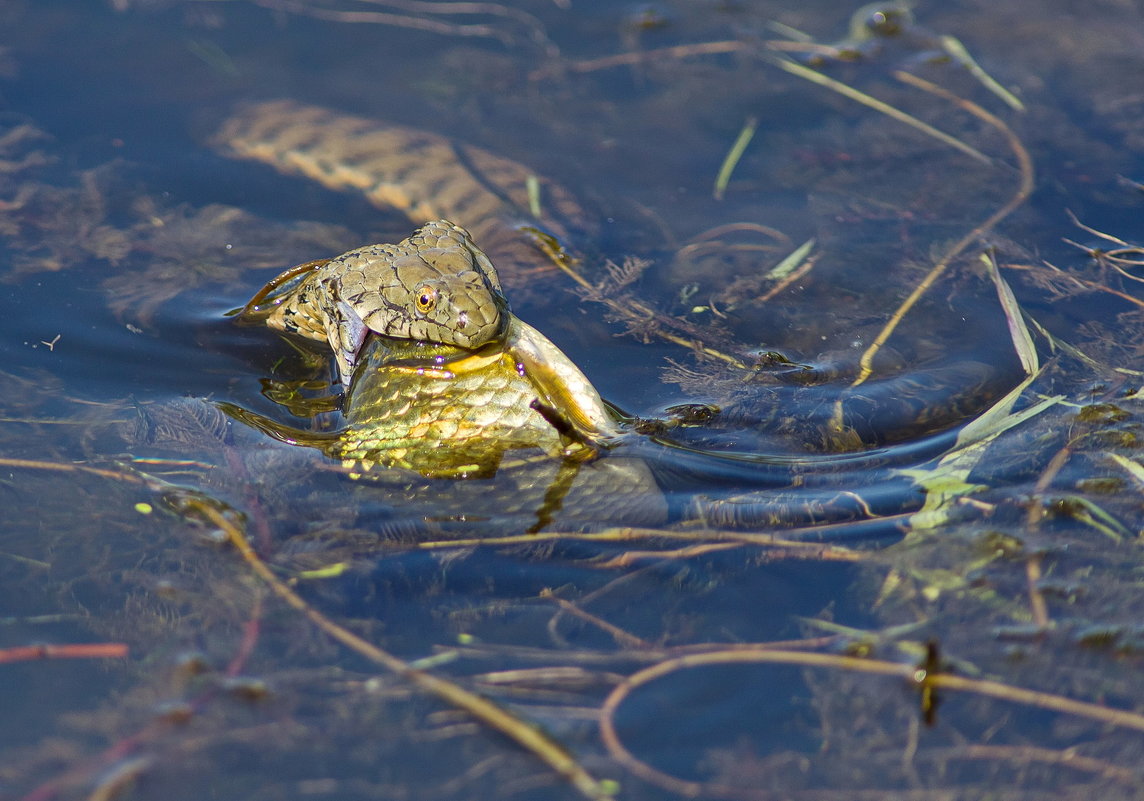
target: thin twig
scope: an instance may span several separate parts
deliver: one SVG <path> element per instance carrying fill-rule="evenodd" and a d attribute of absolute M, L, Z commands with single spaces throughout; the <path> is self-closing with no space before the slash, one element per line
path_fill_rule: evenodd
<path fill-rule="evenodd" d="M 142 484 L 152 488 L 159 488 L 158 483 L 137 474 L 101 468 L 96 468 L 78 464 L 11 458 L 0 458 L 0 467 L 10 467 L 61 472 L 82 472 L 106 478 L 110 478 L 131 483 Z"/>
<path fill-rule="evenodd" d="M 1044 515 L 1043 495 L 1068 460 L 1072 453 L 1072 443 L 1070 442 L 1056 452 L 1035 484 L 1026 519 L 1029 529 L 1037 529 Z M 1043 557 L 1038 553 L 1031 553 L 1026 560 L 1026 581 L 1033 621 L 1038 628 L 1045 629 L 1049 626 L 1050 620 L 1046 601 L 1038 585 L 1042 577 L 1041 563 Z"/>
<path fill-rule="evenodd" d="M 663 551 L 628 551 L 602 562 L 595 563 L 597 567 L 604 569 L 616 569 L 627 568 L 640 561 L 649 560 L 663 561 L 689 559 L 709 553 L 739 548 L 743 547 L 742 543 L 726 542 L 718 543 L 700 543 L 676 549 Z"/>
<path fill-rule="evenodd" d="M 123 643 L 92 643 L 88 644 L 62 644 L 58 645 L 46 644 L 13 647 L 0 649 L 0 664 L 13 662 L 46 659 L 81 658 L 125 658 L 128 654 L 128 646 Z"/>
<path fill-rule="evenodd" d="M 1112 765 L 1106 761 L 1078 754 L 1075 747 L 1060 750 L 1024 745 L 964 745 L 948 748 L 927 749 L 921 756 L 928 759 L 1005 760 L 1016 762 L 1052 764 L 1092 773 L 1123 782 L 1141 782 L 1141 773 Z"/>
<path fill-rule="evenodd" d="M 376 646 L 334 622 L 313 607 L 278 578 L 252 548 L 242 531 L 222 514 L 208 504 L 191 501 L 196 510 L 226 534 L 231 543 L 255 573 L 284 601 L 329 636 L 369 660 L 391 671 L 451 705 L 464 710 L 491 728 L 502 733 L 539 758 L 566 780 L 585 797 L 599 801 L 608 801 L 611 797 L 603 785 L 590 775 L 564 747 L 534 726 L 492 702 L 452 682 L 415 668 L 403 660 Z"/>
<path fill-rule="evenodd" d="M 582 609 L 577 605 L 556 595 L 550 590 L 541 591 L 540 597 L 552 601 L 568 614 L 578 618 L 595 626 L 609 634 L 619 645 L 630 648 L 647 649 L 654 647 L 652 644 Z"/>
<path fill-rule="evenodd" d="M 463 538 L 415 543 L 411 547 L 427 550 L 503 545 L 530 544 L 546 541 L 569 540 L 599 542 L 622 542 L 649 539 L 681 540 L 693 543 L 712 542 L 733 542 L 768 548 L 789 548 L 813 551 L 824 560 L 859 561 L 864 557 L 860 552 L 819 542 L 784 539 L 772 534 L 708 529 L 681 531 L 665 529 L 628 527 L 617 527 L 598 532 L 538 532 L 534 534 Z M 807 533 L 821 534 L 823 527 L 806 528 Z M 861 524 L 846 523 L 839 526 L 849 527 Z M 900 517 L 905 520 L 907 515 Z"/>
<path fill-rule="evenodd" d="M 761 304 L 769 301 L 782 292 L 791 285 L 805 277 L 814 267 L 818 261 L 818 256 L 813 256 L 808 258 L 797 268 L 782 279 L 759 298 L 757 302 Z"/>
<path fill-rule="evenodd" d="M 664 772 L 637 758 L 625 747 L 617 731 L 615 719 L 617 709 L 633 691 L 678 670 L 732 664 L 778 664 L 837 669 L 904 679 L 921 687 L 967 692 L 1061 713 L 1071 714 L 1112 725 L 1144 732 L 1144 715 L 1071 699 L 1054 694 L 1025 689 L 994 681 L 973 679 L 944 673 L 929 673 L 909 664 L 815 652 L 767 649 L 763 643 L 758 650 L 717 651 L 668 659 L 633 674 L 614 688 L 602 704 L 600 719 L 601 738 L 610 755 L 630 772 L 659 787 L 687 797 L 762 798 L 770 799 L 774 797 L 770 791 L 754 791 L 748 788 L 685 780 Z"/>
<path fill-rule="evenodd" d="M 985 122 L 1004 135 L 1018 163 L 1020 177 L 1017 188 L 1009 201 L 957 241 L 942 257 L 897 309 L 859 360 L 859 373 L 851 385 L 851 389 L 865 382 L 873 373 L 873 360 L 907 314 L 946 271 L 954 259 L 974 242 L 991 230 L 1026 201 L 1034 189 L 1034 166 L 1030 156 L 1020 139 L 1004 121 L 977 104 L 953 94 L 941 86 L 902 71 L 894 71 L 895 77 L 904 82 L 949 101 Z M 835 405 L 833 424 L 839 431 L 843 428 L 843 399 L 839 398 Z"/>
<path fill-rule="evenodd" d="M 682 45 L 645 51 L 626 53 L 587 60 L 575 61 L 559 66 L 575 73 L 586 73 L 621 66 L 637 65 L 647 59 L 675 59 L 696 56 L 731 53 L 745 49 L 745 43 L 733 40 L 721 41 Z M 547 67 L 532 72 L 529 77 L 534 80 L 545 77 L 559 69 L 552 67 Z"/>

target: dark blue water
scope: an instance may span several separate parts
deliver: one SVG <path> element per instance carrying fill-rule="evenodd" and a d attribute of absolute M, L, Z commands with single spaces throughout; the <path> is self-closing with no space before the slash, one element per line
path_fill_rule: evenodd
<path fill-rule="evenodd" d="M 865 44 L 858 62 L 827 62 L 821 71 L 961 137 L 993 159 L 986 167 L 872 110 L 774 68 L 765 44 L 801 29 L 821 43 L 846 37 L 850 5 L 526 3 L 445 17 L 375 4 L 287 4 L 139 2 L 117 5 L 12 3 L 0 9 L 0 424 L 0 651 L 28 644 L 127 643 L 129 659 L 0 663 L 0 798 L 103 797 L 138 773 L 128 797 L 576 797 L 575 791 L 522 749 L 334 644 L 267 592 L 212 529 L 171 499 L 199 496 L 235 513 L 265 559 L 317 609 L 406 660 L 448 654 L 435 668 L 548 730 L 596 775 L 619 781 L 621 798 L 663 798 L 671 783 L 632 772 L 601 744 L 593 719 L 611 688 L 640 669 L 699 649 L 810 638 L 807 649 L 915 663 L 931 640 L 957 672 L 1126 709 L 1139 707 L 1139 483 L 1144 270 L 1133 248 L 1113 266 L 1061 241 L 1100 242 L 1066 216 L 1135 244 L 1144 242 L 1138 182 L 1144 180 L 1139 9 L 1074 14 L 1066 4 L 920 7 L 909 37 Z M 225 315 L 287 266 L 407 235 L 413 224 L 397 213 L 214 152 L 209 133 L 237 102 L 282 97 L 431 130 L 524 162 L 571 190 L 590 212 L 587 270 L 634 255 L 652 262 L 610 311 L 562 286 L 513 308 L 558 344 L 639 431 L 556 494 L 557 466 L 531 484 L 508 473 L 463 483 L 398 474 L 352 483 L 316 450 L 281 443 L 216 411 L 220 401 L 302 430 L 330 419 L 281 402 L 284 386 L 309 399 L 329 391 L 327 368 L 266 331 L 235 326 Z M 916 695 L 898 681 L 839 670 L 743 665 L 683 669 L 636 689 L 616 714 L 625 747 L 659 771 L 702 786 L 700 798 L 927 790 L 963 797 L 1050 798 L 1060 788 L 1129 799 L 1139 784 L 1139 733 L 967 694 L 943 696 L 935 726 L 920 725 Z M 998 227 L 980 233 L 884 344 L 870 382 L 851 388 L 860 356 L 941 254 L 1013 196 L 1017 158 L 996 129 L 894 79 L 904 67 L 995 113 L 1014 129 L 1038 169 L 1034 196 Z M 1058 401 L 953 460 L 962 431 L 1023 379 L 1006 319 L 978 255 L 991 251 L 1031 323 L 1044 370 L 1013 406 Z M 938 33 L 959 36 L 986 70 L 1026 102 L 1021 114 L 935 50 Z M 488 37 L 379 24 L 339 12 L 412 14 L 421 20 L 487 26 Z M 814 268 L 774 294 L 763 274 L 812 236 Z M 720 164 L 748 117 L 759 124 L 720 201 L 711 196 Z M 748 368 L 698 358 L 664 330 L 741 358 Z M 717 231 L 730 223 L 770 226 L 778 236 Z M 659 327 L 627 315 L 638 302 L 659 310 Z M 666 49 L 737 41 L 734 54 Z M 718 410 L 681 424 L 680 403 Z M 1070 748 L 1093 761 L 1064 766 Z M 841 398 L 846 430 L 831 428 Z M 591 64 L 624 53 L 627 65 Z M 23 124 L 39 133 L 4 138 Z"/>

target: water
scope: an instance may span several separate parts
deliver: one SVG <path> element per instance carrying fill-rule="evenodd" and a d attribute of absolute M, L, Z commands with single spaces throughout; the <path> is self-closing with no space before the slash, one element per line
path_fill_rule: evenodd
<path fill-rule="evenodd" d="M 0 261 L 3 472 L 0 477 L 0 650 L 28 644 L 126 643 L 129 658 L 1 663 L 0 798 L 99 797 L 578 797 L 533 755 L 331 641 L 270 593 L 185 499 L 236 513 L 264 558 L 318 610 L 406 660 L 442 655 L 433 668 L 538 724 L 627 799 L 684 791 L 700 797 L 893 797 L 917 790 L 967 797 L 1139 797 L 1140 732 L 969 693 L 944 693 L 932 726 L 922 724 L 917 693 L 902 682 L 835 668 L 664 661 L 734 645 L 801 640 L 807 650 L 918 664 L 930 640 L 956 672 L 1139 712 L 1140 360 L 1140 253 L 1098 263 L 1062 238 L 1113 249 L 1068 219 L 1139 244 L 1144 141 L 1139 10 L 1126 6 L 1076 13 L 1066 3 L 922 6 L 908 35 L 863 45 L 864 59 L 826 64 L 824 73 L 889 102 L 989 154 L 987 165 L 766 61 L 762 42 L 791 38 L 777 22 L 838 43 L 855 8 L 846 5 L 523 3 L 469 20 L 490 37 L 306 16 L 290 4 L 137 2 L 117 5 L 8 3 L 0 8 Z M 542 298 L 508 288 L 516 312 L 556 341 L 617 407 L 654 423 L 574 479 L 587 489 L 553 509 L 550 474 L 534 500 L 506 473 L 482 483 L 400 476 L 351 483 L 313 450 L 285 445 L 220 416 L 206 400 L 227 402 L 290 426 L 311 424 L 273 400 L 273 387 L 326 375 L 266 331 L 236 328 L 224 315 L 286 266 L 409 234 L 405 217 L 213 151 L 208 135 L 236 102 L 283 97 L 434 131 L 532 165 L 574 193 L 591 213 L 574 245 L 594 281 L 604 260 L 649 259 L 639 278 L 593 303 L 555 279 Z M 904 68 L 975 102 L 1010 124 L 1036 166 L 1036 192 L 1008 218 L 970 243 L 878 351 L 871 380 L 852 389 L 860 358 L 926 271 L 1018 191 L 1017 156 L 998 129 L 894 78 Z M 1043 370 L 1013 409 L 1059 399 L 935 474 L 963 431 L 1025 377 L 981 254 L 987 246 L 1031 320 Z M 936 57 L 937 34 L 957 35 L 987 72 L 1025 101 L 1020 114 L 962 68 Z M 622 745 L 659 774 L 620 761 L 601 742 L 595 721 L 606 698 L 625 677 L 636 683 L 614 716 Z M 711 194 L 723 157 L 751 117 L 758 126 L 719 201 Z M 812 268 L 786 286 L 762 275 L 812 236 Z M 646 472 L 627 497 L 592 476 L 627 460 Z M 740 358 L 749 368 L 696 358 L 679 338 Z M 732 54 L 663 50 L 706 42 L 733 43 Z M 680 404 L 719 408 L 678 427 Z M 591 61 L 642 50 L 650 55 L 619 66 Z M 345 3 L 325 11 L 375 13 L 393 8 Z M 945 493 L 940 516 L 910 517 Z"/>

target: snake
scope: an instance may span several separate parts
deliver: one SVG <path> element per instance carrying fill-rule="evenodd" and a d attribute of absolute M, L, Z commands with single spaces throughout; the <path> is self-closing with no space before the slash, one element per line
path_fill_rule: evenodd
<path fill-rule="evenodd" d="M 584 374 L 544 336 L 512 315 L 501 284 L 516 292 L 534 285 L 546 258 L 532 232 L 559 240 L 588 216 L 568 192 L 523 165 L 436 134 L 283 100 L 239 106 L 222 124 L 211 142 L 229 156 L 260 161 L 284 173 L 305 176 L 333 189 L 360 193 L 376 205 L 399 210 L 424 227 L 400 244 L 363 247 L 331 259 L 300 265 L 274 279 L 246 305 L 243 315 L 285 332 L 329 343 L 346 393 L 347 430 L 325 450 L 350 465 L 393 464 L 437 473 L 451 469 L 440 453 L 454 449 L 453 465 L 463 474 L 476 473 L 506 449 L 528 445 L 551 457 L 605 444 L 619 435 L 614 418 Z M 370 332 L 389 342 L 362 356 Z M 545 203 L 537 210 L 528 185 L 538 186 Z M 927 415 L 944 414 L 928 397 L 922 400 Z M 977 409 L 982 392 L 969 392 Z M 480 450 L 489 458 L 469 458 Z M 359 361 L 369 370 L 354 372 Z M 902 388 L 890 381 L 892 394 Z"/>
<path fill-rule="evenodd" d="M 332 259 L 309 262 L 287 271 L 266 285 L 239 313 L 245 321 L 260 319 L 273 329 L 328 343 L 334 355 L 342 384 L 348 386 L 368 332 L 399 339 L 420 340 L 472 349 L 485 345 L 501 334 L 508 308 L 496 269 L 463 228 L 443 219 L 430 222 L 398 244 L 376 244 L 352 250 Z"/>
<path fill-rule="evenodd" d="M 267 283 L 239 312 L 239 319 L 329 346 L 344 393 L 345 429 L 332 437 L 314 437 L 261 420 L 245 419 L 283 440 L 311 442 L 341 462 L 354 478 L 384 467 L 407 468 L 428 476 L 476 476 L 504 466 L 506 452 L 523 450 L 545 458 L 584 459 L 620 435 L 613 416 L 583 372 L 544 335 L 512 314 L 499 277 L 503 266 L 518 286 L 547 259 L 531 234 L 541 230 L 548 239 L 565 235 L 566 228 L 555 216 L 582 220 L 586 215 L 566 191 L 516 162 L 427 132 L 344 115 L 288 100 L 243 105 L 221 125 L 212 142 L 230 156 L 264 162 L 285 173 L 302 175 L 331 188 L 359 192 L 377 205 L 401 210 L 422 226 L 401 242 L 369 245 L 288 269 Z M 531 214 L 528 184 L 542 188 L 547 216 Z"/>
<path fill-rule="evenodd" d="M 585 458 L 620 434 L 607 407 L 582 371 L 544 335 L 508 311 L 495 267 L 462 227 L 445 220 L 430 221 L 400 243 L 371 245 L 287 270 L 264 286 L 240 312 L 240 319 L 330 345 L 345 392 L 346 430 L 323 445 L 356 479 L 376 465 L 405 467 L 427 475 L 479 476 L 500 465 L 505 450 L 531 448 L 548 457 Z M 268 422 L 259 425 L 287 442 L 308 438 L 295 432 L 275 432 Z"/>
<path fill-rule="evenodd" d="M 536 241 L 553 242 L 567 235 L 567 222 L 588 217 L 568 192 L 515 161 L 427 132 L 286 101 L 243 104 L 222 124 L 211 142 L 229 156 L 263 162 L 283 173 L 301 175 L 332 189 L 358 192 L 378 206 L 402 211 L 422 227 L 398 244 L 374 244 L 286 270 L 263 287 L 241 310 L 238 318 L 330 346 L 345 393 L 346 430 L 320 445 L 357 477 L 379 466 L 409 468 L 426 475 L 479 475 L 502 463 L 506 451 L 526 449 L 547 457 L 583 458 L 620 434 L 608 409 L 580 369 L 540 332 L 512 314 L 501 284 L 501 270 L 519 287 L 547 258 Z M 282 439 L 298 441 L 298 432 L 284 432 L 264 419 L 256 424 Z M 535 214 L 537 193 L 544 198 L 544 214 Z"/>

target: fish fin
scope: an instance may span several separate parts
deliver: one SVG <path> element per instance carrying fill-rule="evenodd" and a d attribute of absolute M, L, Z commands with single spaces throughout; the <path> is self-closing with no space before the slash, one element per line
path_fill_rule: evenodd
<path fill-rule="evenodd" d="M 336 320 L 327 322 L 327 336 L 336 360 L 340 379 L 343 387 L 348 387 L 361 349 L 369 330 L 359 315 L 348 303 L 339 299 L 336 304 Z"/>

